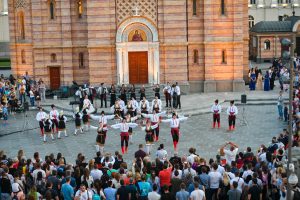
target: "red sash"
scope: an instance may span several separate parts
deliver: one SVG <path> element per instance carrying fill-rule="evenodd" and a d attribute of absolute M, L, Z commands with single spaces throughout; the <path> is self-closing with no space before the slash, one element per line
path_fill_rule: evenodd
<path fill-rule="evenodd" d="M 127 132 L 122 132 L 121 131 L 120 136 L 129 136 L 129 133 Z"/>

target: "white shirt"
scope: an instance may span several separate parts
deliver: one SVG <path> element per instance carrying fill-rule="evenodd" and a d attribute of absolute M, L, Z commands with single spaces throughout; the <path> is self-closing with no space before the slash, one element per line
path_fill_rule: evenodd
<path fill-rule="evenodd" d="M 194 163 L 194 158 L 198 156 L 194 154 L 190 154 L 187 158 L 187 161 L 192 164 Z"/>
<path fill-rule="evenodd" d="M 51 110 L 50 113 L 50 118 L 51 120 L 56 119 L 58 118 L 59 114 L 57 110 Z"/>
<path fill-rule="evenodd" d="M 259 157 L 260 161 L 263 162 L 267 162 L 266 156 L 266 152 L 265 152 L 259 155 Z"/>
<path fill-rule="evenodd" d="M 234 114 L 232 115 L 237 115 L 238 114 L 238 110 L 236 106 L 232 105 L 234 106 L 229 106 L 227 110 L 227 115 L 231 115 L 232 112 Z"/>
<path fill-rule="evenodd" d="M 218 171 L 222 176 L 225 171 L 224 167 L 219 164 L 218 167 L 217 171 Z"/>
<path fill-rule="evenodd" d="M 114 119 L 115 116 L 113 115 L 99 115 L 101 116 L 90 115 L 91 119 L 95 120 L 99 120 L 99 123 L 103 123 L 101 124 L 106 125 L 108 120 Z"/>
<path fill-rule="evenodd" d="M 133 128 L 137 127 L 139 125 L 135 123 L 120 123 L 110 126 L 114 129 L 120 129 L 121 132 L 128 132 L 128 131 L 130 127 Z"/>
<path fill-rule="evenodd" d="M 183 174 L 182 170 L 179 169 L 177 170 L 179 174 L 178 175 L 177 177 L 181 179 L 182 178 L 182 174 Z M 172 173 L 172 178 L 176 177 L 175 174 L 175 168 Z"/>
<path fill-rule="evenodd" d="M 41 171 L 43 179 L 47 178 L 46 177 L 46 174 L 44 170 L 40 169 L 35 169 L 32 173 L 32 175 L 35 183 L 37 179 L 37 175 L 39 171 L 40 173 Z"/>
<path fill-rule="evenodd" d="M 190 198 L 192 200 L 203 200 L 205 196 L 205 195 L 204 191 L 200 190 L 201 189 L 197 189 L 195 190 L 191 193 Z"/>
<path fill-rule="evenodd" d="M 231 165 L 231 162 L 236 160 L 236 156 L 238 151 L 238 148 L 235 148 L 233 151 L 225 149 L 224 150 L 226 162 L 227 164 Z"/>
<path fill-rule="evenodd" d="M 162 109 L 162 104 L 160 99 L 156 99 L 158 100 L 154 99 L 151 104 L 151 110 L 155 109 L 154 108 L 155 105 L 156 107 L 156 104 L 159 110 L 159 113 Z"/>
<path fill-rule="evenodd" d="M 211 110 L 212 113 L 216 113 L 220 114 L 222 109 L 221 106 L 222 105 L 216 104 L 218 105 L 213 104 L 215 105 L 212 105 Z"/>
<path fill-rule="evenodd" d="M 42 111 L 40 112 L 38 112 L 36 116 L 36 120 L 39 121 L 45 120 L 46 116 L 46 113 Z"/>
<path fill-rule="evenodd" d="M 212 171 L 208 174 L 209 176 L 210 188 L 214 189 L 219 188 L 219 184 L 222 179 L 222 176 L 220 172 L 216 171 Z"/>
<path fill-rule="evenodd" d="M 180 95 L 181 94 L 180 87 L 177 85 L 175 88 L 175 93 L 176 91 L 177 95 Z"/>
<path fill-rule="evenodd" d="M 92 193 L 90 191 L 84 190 L 86 191 L 82 193 L 80 189 L 76 192 L 75 197 L 79 197 L 80 200 L 85 200 L 92 199 Z"/>
<path fill-rule="evenodd" d="M 92 104 L 91 103 L 89 99 L 84 99 L 83 103 L 83 107 L 88 107 Z"/>
<path fill-rule="evenodd" d="M 244 179 L 248 178 L 246 177 L 250 175 L 252 176 L 254 172 L 253 171 L 248 169 L 248 170 L 243 172 L 242 178 Z"/>
<path fill-rule="evenodd" d="M 145 107 L 146 105 L 146 109 L 148 112 L 150 108 L 148 100 L 142 101 L 144 100 L 140 101 L 140 105 L 139 106 L 141 111 L 144 105 Z"/>
<path fill-rule="evenodd" d="M 164 111 L 164 112 L 152 114 L 143 114 L 142 112 L 142 116 L 146 118 L 148 118 L 152 121 L 150 122 L 157 122 L 155 123 L 159 122 L 160 116 L 164 116 L 166 113 L 166 111 Z"/>
<path fill-rule="evenodd" d="M 124 101 L 120 99 L 119 104 L 121 107 L 122 108 L 126 107 L 125 106 L 125 102 Z"/>
<path fill-rule="evenodd" d="M 183 170 L 183 173 L 186 177 L 190 172 L 193 178 L 194 177 L 198 174 L 197 173 L 193 168 L 187 168 Z"/>
<path fill-rule="evenodd" d="M 189 117 L 182 117 L 178 118 L 175 119 L 173 118 L 170 119 L 162 120 L 162 122 L 169 122 L 170 124 L 170 128 L 178 128 L 181 120 L 182 121 L 189 119 L 187 118 Z"/>
<path fill-rule="evenodd" d="M 161 199 L 161 195 L 156 192 L 157 191 L 151 191 L 153 192 L 149 192 L 148 195 L 148 200 L 160 200 Z"/>
<path fill-rule="evenodd" d="M 30 90 L 29 93 L 30 97 L 34 97 L 34 94 L 32 90 Z"/>
<path fill-rule="evenodd" d="M 90 174 L 93 178 L 94 182 L 96 180 L 100 180 L 103 174 L 104 173 L 100 170 L 98 169 L 94 169 L 92 170 L 91 170 Z"/>
<path fill-rule="evenodd" d="M 167 156 L 168 155 L 166 150 L 164 149 L 160 149 L 162 150 L 158 150 L 156 153 L 157 158 L 161 159 L 159 160 L 163 162 L 166 160 Z"/>
<path fill-rule="evenodd" d="M 164 89 L 166 91 L 170 94 L 171 92 L 171 88 L 168 84 Z"/>
<path fill-rule="evenodd" d="M 244 179 L 239 177 L 236 177 L 230 180 L 230 185 L 234 185 L 233 184 L 234 181 L 238 183 L 238 185 L 237 189 L 242 192 L 242 190 L 244 183 Z"/>

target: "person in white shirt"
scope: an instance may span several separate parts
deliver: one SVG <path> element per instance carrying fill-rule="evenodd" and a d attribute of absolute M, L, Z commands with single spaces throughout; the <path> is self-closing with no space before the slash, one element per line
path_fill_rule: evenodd
<path fill-rule="evenodd" d="M 220 149 L 221 154 L 225 154 L 226 163 L 229 165 L 231 165 L 231 162 L 236 160 L 236 156 L 238 152 L 238 147 L 235 143 L 231 142 L 228 142 L 224 144 Z M 230 150 L 224 148 L 228 145 L 230 145 Z"/>
<path fill-rule="evenodd" d="M 136 108 L 133 104 L 133 102 L 134 101 L 130 100 L 126 103 L 128 104 L 124 107 L 124 113 L 130 114 L 131 117 L 134 117 L 135 115 Z"/>
<path fill-rule="evenodd" d="M 94 169 L 91 170 L 90 175 L 91 177 L 92 175 L 94 182 L 96 180 L 100 180 L 103 174 L 103 173 L 100 169 L 99 171 L 98 167 L 96 163 L 94 166 Z"/>
<path fill-rule="evenodd" d="M 198 156 L 195 154 L 196 150 L 195 148 L 191 147 L 189 150 L 190 155 L 187 157 L 187 160 L 192 166 L 194 162 L 194 158 Z"/>
<path fill-rule="evenodd" d="M 53 104 L 51 105 L 50 118 L 52 122 L 52 131 L 54 135 L 54 126 L 56 129 L 56 133 L 58 133 L 58 120 L 59 114 L 57 110 L 56 109 L 55 105 Z"/>
<path fill-rule="evenodd" d="M 230 180 L 230 185 L 233 186 L 233 183 L 234 181 L 238 183 L 238 185 L 237 189 L 242 192 L 242 190 L 244 186 L 244 179 L 240 177 L 239 178 L 239 173 L 241 172 L 237 171 L 235 172 L 235 176 L 234 178 Z"/>
<path fill-rule="evenodd" d="M 158 188 L 156 184 L 153 184 L 152 189 L 153 187 L 153 191 L 149 192 L 148 195 L 148 200 L 160 200 L 161 199 L 161 195 L 159 193 L 158 195 L 157 188 Z"/>
<path fill-rule="evenodd" d="M 46 117 L 46 113 L 44 112 L 42 107 L 39 107 L 39 111 L 36 116 L 36 119 L 39 123 L 40 130 L 41 132 L 41 136 L 44 136 L 44 122 Z"/>
<path fill-rule="evenodd" d="M 158 95 L 157 97 L 156 95 L 154 100 L 152 100 L 151 107 L 152 113 L 155 109 L 156 113 L 157 113 L 161 112 L 162 108 L 162 104 L 160 99 L 158 99 Z"/>
<path fill-rule="evenodd" d="M 164 144 L 160 144 L 160 145 L 156 153 L 156 157 L 162 162 L 164 162 L 167 158 L 168 154 L 167 152 L 164 148 Z"/>
<path fill-rule="evenodd" d="M 165 111 L 160 113 L 158 113 L 154 110 L 153 109 L 153 114 L 146 114 L 142 113 L 142 116 L 146 118 L 150 119 L 151 123 L 151 125 L 156 125 L 157 123 L 157 126 L 154 130 L 153 128 L 154 135 L 154 139 L 156 142 L 159 141 L 159 124 L 162 116 L 165 116 L 166 112 Z"/>
<path fill-rule="evenodd" d="M 199 189 L 199 184 L 198 182 L 194 182 L 194 188 L 195 188 L 190 195 L 190 200 L 206 200 L 205 194 L 204 191 Z"/>
<path fill-rule="evenodd" d="M 177 94 L 177 100 L 176 104 L 177 102 L 177 106 L 180 110 L 181 108 L 181 99 L 180 101 L 181 94 L 180 85 L 179 87 L 178 82 L 176 82 L 175 90 Z"/>
<path fill-rule="evenodd" d="M 123 118 L 122 123 L 120 123 L 110 126 L 114 129 L 120 129 L 121 133 L 120 132 L 121 140 L 121 150 L 123 154 L 126 153 L 127 153 L 128 149 L 129 134 L 128 131 L 130 127 L 133 128 L 137 127 L 139 125 L 135 123 L 126 123 L 126 119 L 124 119 Z"/>
<path fill-rule="evenodd" d="M 155 128 L 157 128 L 158 124 L 152 125 L 151 126 L 151 121 L 147 120 L 146 125 L 145 127 L 142 127 L 142 130 L 146 132 L 145 140 L 146 142 L 146 152 L 149 156 L 150 154 L 151 148 L 153 144 L 154 140 L 154 135 L 153 133 Z"/>
<path fill-rule="evenodd" d="M 125 117 L 126 121 L 126 123 L 128 123 L 137 122 L 135 121 L 139 118 L 137 116 L 133 117 L 132 117 L 130 113 L 127 113 Z M 133 129 L 130 127 L 128 131 L 129 135 L 129 140 L 130 144 L 133 144 Z"/>
<path fill-rule="evenodd" d="M 81 184 L 80 187 L 80 189 L 76 192 L 74 200 L 92 200 L 92 193 L 87 190 L 85 185 L 83 184 Z"/>
<path fill-rule="evenodd" d="M 174 150 L 177 151 L 177 145 L 179 141 L 179 137 L 180 133 L 179 131 L 180 125 L 180 121 L 184 121 L 188 119 L 187 117 L 182 117 L 178 118 L 176 113 L 173 113 L 171 119 L 162 120 L 160 121 L 167 123 L 165 122 L 170 123 L 171 133 L 173 141 Z"/>
<path fill-rule="evenodd" d="M 171 87 L 169 82 L 166 83 L 168 84 L 164 87 L 163 91 L 165 96 L 166 103 L 166 107 L 169 107 L 167 106 L 171 107 Z"/>
<path fill-rule="evenodd" d="M 217 194 L 219 187 L 220 181 L 222 180 L 222 176 L 220 172 L 217 171 L 218 167 L 218 164 L 217 163 L 213 163 L 212 165 L 212 169 L 210 173 L 209 171 L 209 183 L 210 187 L 211 195 L 217 195 Z"/>
<path fill-rule="evenodd" d="M 220 104 L 219 103 L 218 99 L 216 99 L 214 105 L 212 105 L 211 110 L 211 111 L 213 114 L 213 126 L 211 127 L 215 128 L 216 124 L 217 121 L 218 125 L 218 128 L 220 128 L 220 114 L 222 109 Z"/>
<path fill-rule="evenodd" d="M 122 100 L 118 99 L 114 102 L 116 103 L 111 107 L 111 111 L 114 112 L 115 118 L 115 119 L 119 119 L 119 118 L 124 116 L 124 106 L 121 105 L 121 101 Z"/>
<path fill-rule="evenodd" d="M 41 169 L 41 164 L 40 163 L 36 163 L 35 167 L 36 169 L 32 172 L 32 176 L 35 183 L 36 183 L 38 173 L 41 172 L 42 174 L 42 178 L 45 179 L 46 178 L 46 174 L 44 170 Z"/>
<path fill-rule="evenodd" d="M 140 101 L 140 105 L 139 105 L 141 113 L 148 114 L 150 109 L 149 103 L 147 99 L 146 100 L 146 96 L 145 98 L 144 96 L 142 101 Z"/>
<path fill-rule="evenodd" d="M 234 105 L 234 101 L 232 101 L 234 100 L 230 101 L 230 105 L 227 109 L 228 120 L 229 124 L 229 129 L 228 129 L 229 131 L 234 130 L 235 130 L 235 126 L 236 116 L 238 114 L 238 110 L 236 106 Z"/>
<path fill-rule="evenodd" d="M 254 172 L 252 170 L 252 164 L 250 163 L 248 163 L 247 168 L 247 170 L 243 172 L 242 178 L 245 180 L 246 180 L 248 176 L 252 176 Z"/>
<path fill-rule="evenodd" d="M 87 110 L 87 114 L 90 114 L 94 112 L 95 110 L 94 106 L 93 105 L 89 99 L 88 100 L 88 95 L 86 95 L 84 100 L 83 103 L 83 109 L 86 108 Z"/>

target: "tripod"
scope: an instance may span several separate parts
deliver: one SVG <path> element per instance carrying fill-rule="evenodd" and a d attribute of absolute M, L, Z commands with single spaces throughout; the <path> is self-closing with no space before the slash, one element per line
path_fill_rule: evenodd
<path fill-rule="evenodd" d="M 24 109 L 23 114 L 23 121 L 22 134 L 26 133 L 25 132 L 26 130 L 27 132 L 29 128 L 33 129 L 32 125 L 30 125 L 26 109 Z"/>

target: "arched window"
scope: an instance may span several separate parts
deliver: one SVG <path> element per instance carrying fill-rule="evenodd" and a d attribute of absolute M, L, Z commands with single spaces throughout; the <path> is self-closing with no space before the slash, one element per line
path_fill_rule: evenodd
<path fill-rule="evenodd" d="M 223 49 L 222 52 L 222 64 L 227 64 L 227 54 L 226 50 Z"/>
<path fill-rule="evenodd" d="M 78 13 L 78 17 L 81 18 L 82 18 L 83 12 L 83 4 L 82 0 L 78 0 L 77 5 Z"/>
<path fill-rule="evenodd" d="M 79 55 L 79 68 L 84 68 L 84 53 L 80 52 Z"/>
<path fill-rule="evenodd" d="M 21 62 L 22 64 L 26 64 L 26 58 L 25 51 L 24 48 L 21 52 Z"/>
<path fill-rule="evenodd" d="M 252 5 L 256 4 L 256 0 L 250 0 L 250 4 Z"/>
<path fill-rule="evenodd" d="M 21 10 L 21 12 L 19 12 L 19 16 L 17 17 L 19 17 L 18 22 L 19 20 L 19 35 L 21 40 L 25 40 L 25 23 L 24 14 Z"/>
<path fill-rule="evenodd" d="M 198 50 L 193 50 L 193 60 L 194 64 L 198 64 L 199 62 L 199 55 Z"/>
<path fill-rule="evenodd" d="M 268 39 L 264 41 L 264 49 L 266 50 L 270 50 L 270 46 L 271 48 L 270 44 L 271 46 L 270 39 L 269 41 Z"/>
<path fill-rule="evenodd" d="M 50 57 L 51 57 L 51 62 L 55 63 L 56 61 L 57 63 L 57 58 L 55 53 L 52 53 Z"/>
<path fill-rule="evenodd" d="M 221 2 L 221 15 L 225 15 L 225 0 L 220 0 Z"/>
<path fill-rule="evenodd" d="M 50 0 L 49 5 L 49 11 L 50 19 L 53 20 L 55 19 L 55 0 Z"/>
<path fill-rule="evenodd" d="M 197 0 L 193 0 L 193 15 L 197 15 Z"/>
<path fill-rule="evenodd" d="M 249 28 L 252 28 L 254 25 L 254 17 L 250 15 L 248 16 Z"/>

